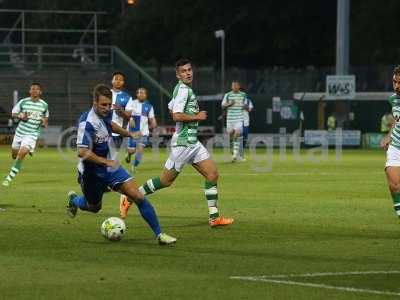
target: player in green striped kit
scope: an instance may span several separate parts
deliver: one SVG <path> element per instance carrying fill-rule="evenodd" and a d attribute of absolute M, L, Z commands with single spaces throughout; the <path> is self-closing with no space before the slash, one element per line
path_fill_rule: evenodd
<path fill-rule="evenodd" d="M 400 217 L 400 64 L 394 69 L 393 76 L 393 87 L 395 94 L 389 97 L 389 101 L 392 107 L 392 112 L 394 119 L 391 130 L 386 137 L 382 140 L 381 145 L 383 148 L 387 150 L 387 159 L 385 169 L 388 184 L 394 204 L 394 209 L 398 217 Z"/>
<path fill-rule="evenodd" d="M 29 91 L 30 97 L 22 99 L 16 104 L 12 111 L 12 117 L 19 120 L 19 123 L 16 129 L 12 145 L 12 158 L 14 159 L 14 163 L 5 179 L 2 183 L 3 186 L 9 186 L 11 182 L 19 172 L 21 170 L 22 162 L 25 156 L 34 152 L 37 140 L 40 135 L 42 127 L 47 127 L 49 114 L 48 105 L 45 101 L 40 98 L 43 89 L 39 83 L 32 83 Z"/>
<path fill-rule="evenodd" d="M 243 127 L 244 117 L 243 110 L 245 106 L 246 94 L 240 90 L 240 83 L 237 81 L 233 81 L 231 87 L 233 91 L 226 93 L 222 101 L 222 108 L 227 110 L 226 122 L 227 122 L 226 126 L 227 132 L 230 136 L 230 140 L 232 141 L 233 151 L 232 162 L 237 161 L 242 161 L 243 159 L 239 154 L 239 150 L 243 141 L 242 135 L 243 131 Z"/>
<path fill-rule="evenodd" d="M 198 131 L 198 122 L 203 121 L 207 119 L 207 111 L 200 111 L 196 97 L 191 87 L 193 79 L 193 72 L 191 62 L 186 59 L 181 59 L 176 64 L 176 75 L 179 81 L 174 90 L 172 99 L 168 106 L 172 113 L 173 118 L 176 123 L 176 130 L 171 141 L 171 152 L 161 176 L 150 179 L 138 189 L 145 195 L 151 194 L 158 190 L 170 186 L 178 176 L 185 164 L 191 164 L 205 179 L 205 186 L 204 191 L 206 198 L 209 211 L 209 225 L 212 227 L 232 224 L 234 220 L 220 215 L 217 204 L 218 200 L 218 196 L 217 183 L 219 174 L 216 165 L 205 147 L 199 142 L 197 137 Z M 126 199 L 120 206 L 121 217 L 125 218 L 127 214 L 130 204 Z"/>

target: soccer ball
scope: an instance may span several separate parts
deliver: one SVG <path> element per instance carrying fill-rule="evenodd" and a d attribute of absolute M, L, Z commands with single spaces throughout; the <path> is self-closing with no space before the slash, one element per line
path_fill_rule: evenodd
<path fill-rule="evenodd" d="M 110 217 L 103 222 L 101 226 L 101 232 L 103 236 L 107 239 L 111 241 L 117 241 L 121 240 L 126 230 L 126 226 L 123 220 L 117 217 Z"/>

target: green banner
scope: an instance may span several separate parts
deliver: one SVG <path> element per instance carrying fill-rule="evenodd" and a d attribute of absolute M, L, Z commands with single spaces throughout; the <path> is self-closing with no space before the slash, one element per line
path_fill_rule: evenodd
<path fill-rule="evenodd" d="M 385 135 L 386 134 L 378 133 L 365 133 L 363 136 L 363 147 L 365 148 L 376 149 L 380 148 L 380 143 L 383 138 Z"/>

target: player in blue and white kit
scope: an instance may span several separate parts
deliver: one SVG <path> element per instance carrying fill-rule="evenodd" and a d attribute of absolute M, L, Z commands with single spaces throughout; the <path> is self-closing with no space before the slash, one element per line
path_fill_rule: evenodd
<path fill-rule="evenodd" d="M 127 123 L 130 118 L 130 113 L 126 111 L 126 106 L 128 102 L 132 100 L 131 96 L 127 93 L 123 91 L 126 76 L 121 72 L 114 72 L 112 75 L 112 90 L 111 88 L 112 94 L 112 107 L 113 111 L 112 116 L 112 121 L 121 127 L 125 128 Z M 123 140 L 123 137 L 116 133 L 112 134 L 116 146 L 119 150 Z"/>
<path fill-rule="evenodd" d="M 153 207 L 138 189 L 135 180 L 121 167 L 116 159 L 116 154 L 113 146 L 112 131 L 126 137 L 136 137 L 136 135 L 127 131 L 113 122 L 111 114 L 112 96 L 111 90 L 106 85 L 98 85 L 94 88 L 93 97 L 93 106 L 91 110 L 82 114 L 79 120 L 77 139 L 78 154 L 80 161 L 78 166 L 79 180 L 82 190 L 84 196 L 79 196 L 71 190 L 68 194 L 68 200 L 66 210 L 68 215 L 72 218 L 76 216 L 78 209 L 84 210 L 96 213 L 102 208 L 102 199 L 105 188 L 109 186 L 114 190 L 127 195 L 130 201 L 136 204 L 143 218 L 150 226 L 157 238 L 159 244 L 172 244 L 176 242 L 176 239 L 161 232 L 157 215 Z"/>
<path fill-rule="evenodd" d="M 240 153 L 239 155 L 243 161 L 244 159 L 244 148 L 247 144 L 248 136 L 250 128 L 250 118 L 249 113 L 253 111 L 254 107 L 254 106 L 250 98 L 246 97 L 243 107 L 243 141 L 240 145 Z"/>
<path fill-rule="evenodd" d="M 133 100 L 130 100 L 126 106 L 125 110 L 131 112 L 131 119 L 129 123 L 129 131 L 135 133 L 139 132 L 141 136 L 137 139 L 129 138 L 128 142 L 127 151 L 126 162 L 129 163 L 131 162 L 131 155 L 136 152 L 135 159 L 132 163 L 132 169 L 134 170 L 140 164 L 142 157 L 144 149 L 149 143 L 149 139 L 150 129 L 154 129 L 157 125 L 153 107 L 147 99 L 147 91 L 144 87 L 137 89 L 136 95 L 137 99 Z"/>

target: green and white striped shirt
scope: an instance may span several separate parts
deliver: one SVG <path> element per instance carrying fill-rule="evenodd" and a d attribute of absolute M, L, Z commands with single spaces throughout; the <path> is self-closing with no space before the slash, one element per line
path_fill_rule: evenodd
<path fill-rule="evenodd" d="M 15 135 L 21 137 L 25 136 L 29 136 L 36 139 L 40 136 L 41 130 L 42 119 L 49 117 L 48 104 L 44 100 L 40 99 L 34 101 L 29 97 L 22 99 L 13 107 L 12 114 L 27 113 L 28 119 L 27 121 L 20 121 L 16 129 Z"/>
<path fill-rule="evenodd" d="M 222 101 L 222 106 L 224 106 L 232 102 L 234 103 L 234 104 L 228 107 L 227 110 L 227 116 L 226 120 L 228 124 L 229 123 L 243 122 L 244 118 L 243 111 L 243 106 L 245 102 L 246 96 L 245 92 L 240 91 L 236 92 L 231 91 L 227 93 L 226 93 Z"/>
<path fill-rule="evenodd" d="M 183 83 L 180 81 L 175 87 L 173 93 L 173 98 L 170 103 L 170 108 L 172 109 L 172 113 L 184 113 L 188 115 L 196 115 L 199 111 L 199 107 L 198 102 L 192 88 Z M 171 143 L 172 146 L 189 146 L 197 143 L 198 121 L 192 122 L 176 122 L 176 130 L 172 138 Z"/>
<path fill-rule="evenodd" d="M 389 101 L 392 107 L 392 113 L 396 123 L 392 130 L 391 135 L 391 141 L 390 145 L 400 150 L 400 100 L 400 96 L 396 94 L 393 94 L 393 95 L 389 97 Z"/>

